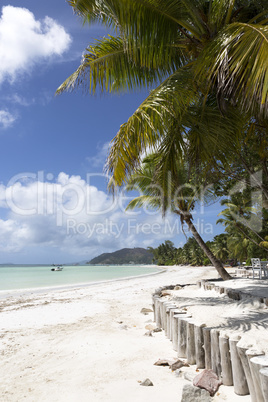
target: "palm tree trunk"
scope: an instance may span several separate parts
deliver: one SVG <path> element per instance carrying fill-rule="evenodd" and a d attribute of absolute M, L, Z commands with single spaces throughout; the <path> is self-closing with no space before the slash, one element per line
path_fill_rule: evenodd
<path fill-rule="evenodd" d="M 220 260 L 218 260 L 203 240 L 197 231 L 194 225 L 191 220 L 191 218 L 186 216 L 184 219 L 188 226 L 196 241 L 201 248 L 207 256 L 217 271 L 220 276 L 223 280 L 228 280 L 232 279 L 232 278 L 223 266 Z"/>

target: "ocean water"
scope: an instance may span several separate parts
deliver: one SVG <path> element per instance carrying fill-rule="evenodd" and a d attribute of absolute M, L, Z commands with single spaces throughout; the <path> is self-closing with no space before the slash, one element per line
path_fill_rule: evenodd
<path fill-rule="evenodd" d="M 154 267 L 130 265 L 124 266 L 64 266 L 62 271 L 51 271 L 52 266 L 16 266 L 0 267 L 0 291 L 23 289 L 27 289 L 65 286 L 110 280 L 134 276 L 152 274 L 160 271 L 158 268 Z"/>

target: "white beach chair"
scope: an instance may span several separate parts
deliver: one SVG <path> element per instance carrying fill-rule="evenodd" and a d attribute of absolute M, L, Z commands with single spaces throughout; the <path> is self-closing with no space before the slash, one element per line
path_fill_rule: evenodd
<path fill-rule="evenodd" d="M 259 276 L 259 279 L 262 279 L 262 277 L 266 279 L 268 279 L 268 274 L 267 261 L 260 261 L 260 258 L 252 258 L 251 261 L 252 265 L 253 277 L 254 280 L 256 270 Z"/>

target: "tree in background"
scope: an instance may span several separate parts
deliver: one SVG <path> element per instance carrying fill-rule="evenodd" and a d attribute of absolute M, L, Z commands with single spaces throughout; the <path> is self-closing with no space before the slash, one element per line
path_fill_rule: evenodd
<path fill-rule="evenodd" d="M 156 248 L 148 247 L 148 250 L 152 252 L 154 258 L 153 259 L 154 262 L 157 262 L 158 265 L 174 265 L 174 260 L 176 252 L 176 249 L 173 242 L 169 240 L 166 240 L 165 242 L 161 244 Z"/>
<path fill-rule="evenodd" d="M 166 153 L 162 154 L 159 150 L 159 153 L 153 154 L 144 159 L 142 166 L 129 178 L 127 189 L 128 191 L 137 190 L 141 194 L 128 203 L 127 209 L 132 209 L 145 206 L 150 208 L 162 210 L 164 216 L 168 210 L 178 216 L 182 225 L 186 223 L 195 240 L 205 254 L 223 279 L 230 279 L 231 277 L 224 268 L 220 260 L 218 260 L 206 244 L 194 226 L 191 211 L 193 210 L 202 190 L 202 184 L 200 180 L 196 180 L 196 173 L 184 162 L 183 158 L 174 158 L 172 163 L 170 158 L 166 159 Z M 197 259 L 199 254 L 194 251 L 194 255 Z"/>

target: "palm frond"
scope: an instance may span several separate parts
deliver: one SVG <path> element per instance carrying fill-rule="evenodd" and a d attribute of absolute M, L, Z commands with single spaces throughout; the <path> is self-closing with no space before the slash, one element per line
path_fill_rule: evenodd
<path fill-rule="evenodd" d="M 210 83 L 208 91 L 214 85 L 223 97 L 231 98 L 241 105 L 244 110 L 255 112 L 257 111 L 259 115 L 266 117 L 268 113 L 268 25 L 239 23 L 233 23 L 224 28 L 215 39 L 206 49 L 198 61 L 196 74 L 201 75 L 201 79 L 205 79 L 205 75 L 210 71 L 206 81 Z"/>
<path fill-rule="evenodd" d="M 131 55 L 126 52 L 122 38 L 118 37 L 109 36 L 96 41 L 95 44 L 86 49 L 87 51 L 83 56 L 82 63 L 78 68 L 58 89 L 56 93 L 59 94 L 65 91 L 71 91 L 77 88 L 81 87 L 90 93 L 95 93 L 98 86 L 103 91 L 109 92 L 123 90 L 132 90 L 143 87 L 149 88 L 154 84 L 175 71 L 181 65 L 180 54 L 183 58 L 184 51 L 176 48 L 173 52 L 173 62 L 165 64 L 159 65 L 155 68 L 142 67 L 139 63 L 133 62 Z"/>
<path fill-rule="evenodd" d="M 111 173 L 113 178 L 112 183 L 121 186 L 135 167 L 141 162 L 140 156 L 150 147 L 154 148 L 160 139 L 168 130 L 175 118 L 178 120 L 182 118 L 189 105 L 197 97 L 195 87 L 191 83 L 192 72 L 188 69 L 182 69 L 175 73 L 162 83 L 158 88 L 151 92 L 147 98 L 125 124 L 121 126 L 119 131 L 113 140 L 106 166 L 106 170 Z"/>
<path fill-rule="evenodd" d="M 119 6 L 119 2 L 111 0 L 101 0 L 103 1 L 95 0 L 68 0 L 69 5 L 73 7 L 74 12 L 83 19 L 84 23 L 100 22 L 108 26 L 113 26 L 115 29 L 118 25 L 117 10 Z"/>
<path fill-rule="evenodd" d="M 161 202 L 158 197 L 147 195 L 142 195 L 138 197 L 137 197 L 130 201 L 126 208 L 126 210 L 132 210 L 136 208 L 140 208 L 143 207 L 155 209 L 157 210 L 161 208 Z"/>

